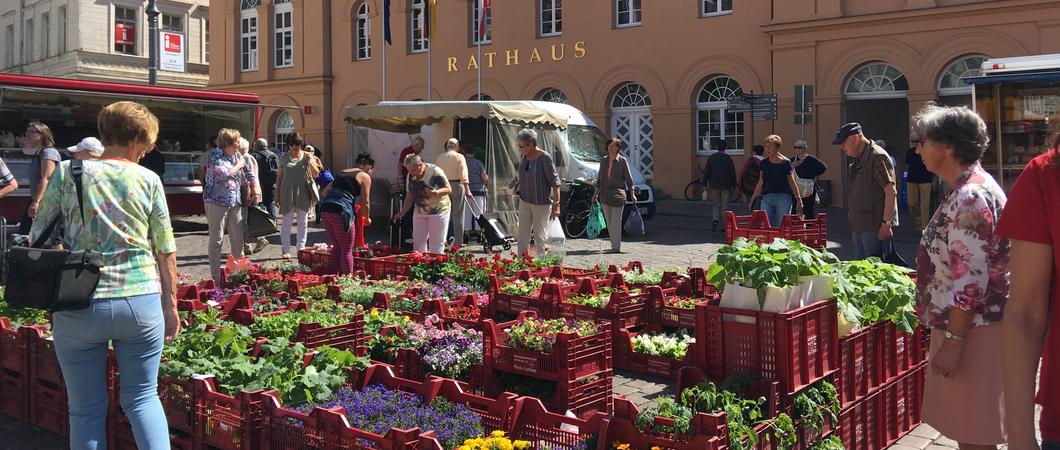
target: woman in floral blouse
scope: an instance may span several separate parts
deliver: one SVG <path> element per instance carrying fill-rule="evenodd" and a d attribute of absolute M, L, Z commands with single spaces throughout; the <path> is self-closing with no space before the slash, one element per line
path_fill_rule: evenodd
<path fill-rule="evenodd" d="M 203 191 L 203 196 L 208 222 L 208 252 L 211 275 L 216 282 L 221 283 L 221 253 L 225 228 L 228 231 L 232 256 L 240 260 L 244 255 L 244 246 L 243 232 L 245 220 L 244 209 L 241 204 L 241 184 L 246 183 L 253 185 L 257 183 L 257 175 L 239 153 L 240 131 L 232 129 L 221 129 L 217 136 L 217 146 L 207 156 L 206 170 Z M 251 201 L 255 202 L 260 201 L 260 196 L 255 192 Z"/>
<path fill-rule="evenodd" d="M 927 168 L 952 186 L 925 230 L 917 258 L 917 311 L 922 322 L 931 329 L 930 366 L 926 379 L 923 406 L 923 420 L 960 445 L 961 449 L 993 448 L 1005 442 L 1002 394 L 1002 334 L 1000 322 L 1009 286 L 1009 242 L 994 231 L 1007 197 L 1000 186 L 982 167 L 979 162 L 989 142 L 986 126 L 977 114 L 965 107 L 952 108 L 929 105 L 920 111 L 914 119 L 913 133 L 921 139 L 917 150 Z"/>

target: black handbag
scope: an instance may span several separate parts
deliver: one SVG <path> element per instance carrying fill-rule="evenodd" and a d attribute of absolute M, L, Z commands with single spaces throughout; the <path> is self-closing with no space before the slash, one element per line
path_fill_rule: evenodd
<path fill-rule="evenodd" d="M 249 207 L 247 210 L 247 222 L 249 230 L 249 235 L 254 238 L 258 238 L 274 234 L 279 231 L 275 223 L 270 214 L 260 207 Z"/>
<path fill-rule="evenodd" d="M 6 254 L 8 280 L 5 293 L 6 301 L 13 307 L 44 309 L 51 312 L 82 309 L 89 306 L 98 283 L 103 262 L 103 253 L 92 250 L 80 250 L 76 251 L 41 248 L 50 237 L 61 219 L 61 215 L 55 219 L 30 247 L 18 246 L 11 247 Z M 74 159 L 70 164 L 78 199 L 83 224 L 84 214 L 82 187 L 83 161 Z"/>

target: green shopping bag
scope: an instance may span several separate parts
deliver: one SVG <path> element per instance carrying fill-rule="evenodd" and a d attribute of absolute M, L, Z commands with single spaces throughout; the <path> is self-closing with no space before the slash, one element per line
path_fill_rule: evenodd
<path fill-rule="evenodd" d="M 589 215 L 586 232 L 589 239 L 595 239 L 599 236 L 601 232 L 606 226 L 602 208 L 599 202 L 594 202 Z"/>

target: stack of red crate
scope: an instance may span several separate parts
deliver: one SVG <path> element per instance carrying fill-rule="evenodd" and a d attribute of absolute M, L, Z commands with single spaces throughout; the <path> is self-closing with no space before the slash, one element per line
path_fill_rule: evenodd
<path fill-rule="evenodd" d="M 561 292 L 557 307 L 558 317 L 575 320 L 584 320 L 610 324 L 613 331 L 617 332 L 648 323 L 646 313 L 651 311 L 650 304 L 656 297 L 651 294 L 649 290 L 634 291 L 626 290 L 623 286 L 621 276 L 616 274 L 613 278 L 602 280 L 594 280 L 587 278 L 583 278 L 578 281 L 576 290 L 569 292 Z M 601 308 L 566 302 L 567 298 L 579 295 L 587 295 L 596 296 L 603 288 L 611 288 L 610 298 L 606 304 Z"/>
<path fill-rule="evenodd" d="M 28 334 L 12 327 L 7 317 L 0 317 L 0 414 L 4 414 L 23 421 L 28 420 L 29 410 L 29 375 Z"/>
<path fill-rule="evenodd" d="M 54 341 L 44 330 L 34 327 L 21 327 L 18 332 L 25 333 L 29 359 L 28 365 L 29 403 L 28 417 L 30 422 L 48 431 L 65 436 L 69 436 L 68 421 L 68 402 L 64 380 L 54 347 Z"/>
<path fill-rule="evenodd" d="M 827 215 L 822 213 L 813 219 L 804 219 L 796 215 L 785 215 L 780 224 L 770 224 L 765 211 L 758 210 L 747 216 L 736 216 L 732 211 L 726 212 L 726 242 L 730 244 L 740 237 L 759 243 L 769 243 L 778 238 L 798 241 L 810 247 L 824 249 L 827 245 Z"/>
<path fill-rule="evenodd" d="M 490 297 L 489 314 L 491 318 L 497 319 L 499 313 L 512 314 L 517 314 L 524 311 L 532 311 L 542 318 L 550 319 L 558 317 L 557 305 L 563 295 L 573 292 L 577 287 L 576 283 L 569 284 L 556 280 L 544 283 L 536 295 L 524 296 L 508 294 L 501 292 L 500 288 L 510 282 L 519 280 L 526 281 L 532 278 L 530 271 L 520 271 L 514 277 L 501 278 L 494 274 L 490 275 L 487 291 Z"/>

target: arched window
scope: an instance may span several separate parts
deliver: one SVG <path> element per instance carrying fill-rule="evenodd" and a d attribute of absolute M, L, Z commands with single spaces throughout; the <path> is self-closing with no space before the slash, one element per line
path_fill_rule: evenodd
<path fill-rule="evenodd" d="M 260 4 L 260 0 L 242 0 L 241 4 L 240 19 L 240 65 L 241 71 L 252 71 L 257 70 L 259 65 L 258 46 L 258 21 L 257 8 Z"/>
<path fill-rule="evenodd" d="M 358 6 L 356 10 L 354 31 L 355 35 L 355 51 L 354 60 L 366 60 L 371 58 L 371 37 L 369 15 L 369 6 L 367 0 Z"/>
<path fill-rule="evenodd" d="M 569 100 L 566 94 L 561 91 L 561 90 L 553 88 L 549 88 L 544 90 L 538 94 L 537 99 L 541 101 L 553 102 L 554 103 L 569 104 Z"/>
<path fill-rule="evenodd" d="M 908 82 L 903 72 L 891 65 L 883 62 L 872 62 L 859 67 L 848 79 L 845 90 L 845 96 L 849 99 L 895 98 L 905 97 L 908 87 Z"/>
<path fill-rule="evenodd" d="M 651 105 L 651 100 L 649 95 L 644 87 L 635 83 L 629 83 L 622 86 L 614 95 L 611 106 L 613 108 L 640 107 L 646 107 Z"/>
<path fill-rule="evenodd" d="M 727 153 L 742 155 L 744 151 L 744 114 L 740 112 L 730 112 L 726 111 L 728 99 L 743 95 L 742 86 L 735 80 L 726 76 L 717 76 L 705 82 L 697 95 L 697 130 L 696 153 L 701 154 L 708 154 L 717 149 L 717 140 L 725 140 L 727 145 Z"/>
<path fill-rule="evenodd" d="M 479 99 L 479 95 L 478 94 L 474 94 L 468 98 L 468 101 L 490 101 L 494 100 L 494 98 L 488 94 L 484 93 L 481 93 L 481 99 Z"/>
<path fill-rule="evenodd" d="M 409 30 L 410 34 L 410 51 L 415 52 L 426 52 L 429 44 L 427 39 L 424 35 L 424 20 L 426 13 L 426 4 L 425 0 L 411 0 L 411 6 L 409 14 L 410 24 Z"/>
<path fill-rule="evenodd" d="M 937 84 L 939 96 L 954 95 L 961 95 L 970 94 L 972 90 L 971 86 L 961 80 L 963 78 L 978 76 L 983 62 L 988 58 L 982 55 L 968 55 L 957 59 L 947 66 L 940 76 Z"/>
<path fill-rule="evenodd" d="M 294 132 L 294 120 L 288 111 L 282 109 L 279 113 L 276 119 L 274 130 L 275 136 L 274 146 L 278 153 L 285 153 L 287 149 L 286 142 L 287 137 Z"/>

